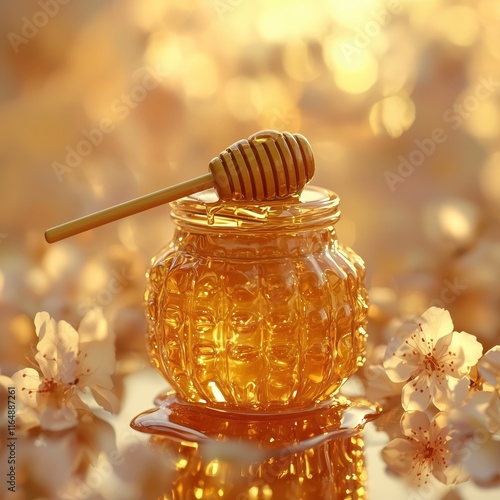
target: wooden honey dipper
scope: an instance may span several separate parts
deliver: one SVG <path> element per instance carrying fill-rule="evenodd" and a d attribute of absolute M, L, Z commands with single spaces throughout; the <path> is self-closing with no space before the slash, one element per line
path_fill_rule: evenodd
<path fill-rule="evenodd" d="M 248 140 L 239 140 L 209 162 L 210 172 L 194 179 L 175 185 L 48 229 L 45 233 L 45 239 L 49 244 L 120 219 L 175 200 L 214 186 L 220 199 L 224 201 L 271 201 L 299 194 L 314 175 L 315 163 L 311 147 L 306 138 L 299 134 L 282 133 L 272 130 L 263 130 L 250 136 Z"/>

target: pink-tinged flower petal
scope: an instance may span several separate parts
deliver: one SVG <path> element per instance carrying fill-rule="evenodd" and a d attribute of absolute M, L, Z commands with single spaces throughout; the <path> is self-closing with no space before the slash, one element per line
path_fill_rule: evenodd
<path fill-rule="evenodd" d="M 63 431 L 75 427 L 78 422 L 78 416 L 75 410 L 72 409 L 65 406 L 59 408 L 48 405 L 41 411 L 39 416 L 40 420 L 40 426 L 44 429 L 52 431 Z"/>
<path fill-rule="evenodd" d="M 115 369 L 115 356 L 114 345 L 107 342 L 91 342 L 80 346 L 80 364 L 78 372 L 79 382 L 78 387 L 91 387 L 97 385 L 109 389 L 113 386 L 111 376 Z"/>
<path fill-rule="evenodd" d="M 486 391 L 476 391 L 472 396 L 469 402 L 461 408 L 463 415 L 469 417 L 474 424 L 474 427 L 486 426 L 486 412 L 491 403 L 493 393 Z"/>
<path fill-rule="evenodd" d="M 48 320 L 44 315 L 45 320 L 40 327 L 40 340 L 37 346 L 38 352 L 35 357 L 45 377 L 51 379 L 62 382 L 64 384 L 68 384 L 74 381 L 77 366 L 78 338 L 78 334 L 71 325 L 64 321 L 59 321 L 54 329 L 52 322 L 52 318 Z"/>
<path fill-rule="evenodd" d="M 81 413 L 85 413 L 92 414 L 92 411 L 88 405 L 82 400 L 81 396 L 82 395 L 75 391 L 75 392 L 71 393 L 65 401 L 65 406 L 75 411 L 80 414 Z"/>
<path fill-rule="evenodd" d="M 373 400 L 378 401 L 391 397 L 400 396 L 403 385 L 403 383 L 396 383 L 390 380 L 387 375 L 386 371 L 382 365 L 371 365 L 369 366 L 365 366 L 364 371 L 368 393 Z"/>
<path fill-rule="evenodd" d="M 469 402 L 461 407 L 450 409 L 448 412 L 451 429 L 451 434 L 456 443 L 457 448 L 461 446 L 463 439 L 472 433 L 476 427 L 482 426 L 480 422 L 483 420 L 482 412 L 484 408 L 482 401 L 478 404 L 475 400 L 477 396 L 487 394 L 480 391 L 478 391 L 473 393 Z"/>
<path fill-rule="evenodd" d="M 82 342 L 74 328 L 65 321 L 56 323 L 45 311 L 36 315 L 35 325 L 39 340 L 37 347 L 38 351 L 35 357 L 39 364 L 42 374 L 32 369 L 25 369 L 14 375 L 19 388 L 20 398 L 25 400 L 25 404 L 31 408 L 31 413 L 36 416 L 40 425 L 44 428 L 56 431 L 67 429 L 77 424 L 79 414 L 92 412 L 81 398 L 83 389 L 89 389 L 97 403 L 109 411 L 118 411 L 118 398 L 111 391 L 113 384 L 111 376 L 115 368 L 114 340 L 109 335 L 106 321 L 101 311 L 92 311 L 83 321 L 84 337 L 98 340 Z"/>
<path fill-rule="evenodd" d="M 397 383 L 407 381 L 414 373 L 418 368 L 418 358 L 414 355 L 413 350 L 405 341 L 405 338 L 397 338 L 392 339 L 387 348 L 384 359 L 383 365 L 390 380 Z"/>
<path fill-rule="evenodd" d="M 103 388 L 104 387 L 95 386 L 91 388 L 91 392 L 97 404 L 107 411 L 111 413 L 117 413 L 120 407 L 120 403 L 117 397 L 111 390 Z"/>
<path fill-rule="evenodd" d="M 497 391 L 492 391 L 491 396 L 490 404 L 485 412 L 487 427 L 491 433 L 500 436 L 500 393 Z"/>
<path fill-rule="evenodd" d="M 460 482 L 466 479 L 458 463 L 450 467 L 449 460 L 450 455 L 449 440 L 449 431 L 446 413 L 438 413 L 431 421 L 425 412 L 413 411 L 404 413 L 401 422 L 401 428 L 404 434 L 408 437 L 406 446 L 400 440 L 393 444 L 389 443 L 387 450 L 383 450 L 384 459 L 390 462 L 392 468 L 418 484 L 428 481 L 429 476 L 433 474 L 438 480 L 446 484 Z M 398 459 L 404 463 L 398 464 Z"/>
<path fill-rule="evenodd" d="M 468 375 L 472 366 L 476 365 L 478 361 L 481 357 L 483 352 L 483 347 L 474 335 L 462 331 L 460 332 L 454 332 L 453 339 L 450 350 L 457 353 L 458 360 L 456 361 L 457 367 L 457 371 L 460 376 Z"/>
<path fill-rule="evenodd" d="M 37 408 L 38 404 L 37 402 L 38 392 L 41 382 L 40 376 L 38 372 L 32 368 L 26 368 L 15 372 L 12 376 L 12 380 L 17 388 L 17 392 L 20 401 L 25 405 L 31 408 Z"/>
<path fill-rule="evenodd" d="M 492 348 L 483 355 L 478 364 L 478 369 L 479 373 L 484 380 L 493 388 L 500 389 L 500 344 Z"/>
<path fill-rule="evenodd" d="M 111 391 L 113 384 L 111 377 L 115 369 L 115 350 L 113 338 L 110 336 L 107 322 L 101 310 L 93 310 L 86 315 L 83 319 L 79 331 L 83 328 L 86 339 L 96 338 L 100 339 L 80 343 L 80 363 L 78 375 L 79 380 L 78 384 L 78 388 L 89 387 L 96 402 L 106 410 L 115 413 L 119 410 L 119 402 L 117 398 Z"/>
<path fill-rule="evenodd" d="M 99 340 L 82 341 L 80 345 L 80 354 L 79 358 L 80 362 L 78 377 L 79 377 L 79 387 L 91 386 L 96 384 L 109 389 L 113 386 L 110 376 L 115 371 L 115 347 L 113 338 L 110 336 L 107 322 L 101 310 L 92 310 L 82 320 L 82 327 L 86 338 L 92 338 L 92 332 L 96 332 L 94 336 L 99 338 Z"/>
<path fill-rule="evenodd" d="M 482 352 L 482 347 L 475 337 L 464 332 L 454 332 L 450 315 L 447 310 L 432 307 L 422 315 L 416 330 L 407 332 L 406 336 L 394 338 L 387 347 L 384 363 L 388 378 L 395 382 L 410 381 L 403 389 L 402 400 L 403 407 L 407 410 L 425 410 L 432 401 L 441 411 L 465 397 L 465 380 L 459 383 L 451 381 L 460 379 L 469 374 L 471 366 L 475 365 Z"/>
<path fill-rule="evenodd" d="M 432 419 L 429 425 L 429 441 L 433 443 L 437 441 L 439 437 L 447 438 L 449 431 L 449 427 L 448 414 L 445 412 L 438 412 Z"/>
<path fill-rule="evenodd" d="M 472 394 L 469 401 L 461 407 L 453 410 L 449 413 L 452 440 L 453 460 L 464 464 L 471 476 L 482 482 L 487 482 L 495 478 L 500 472 L 500 463 L 498 459 L 500 455 L 500 442 L 495 439 L 494 434 L 500 430 L 500 406 L 497 392 L 477 391 Z"/>
<path fill-rule="evenodd" d="M 434 463 L 432 472 L 436 479 L 446 485 L 459 484 L 464 482 L 468 480 L 470 476 L 463 464 L 459 463 L 454 463 L 454 464 L 446 462 L 443 463 L 441 462 Z"/>
<path fill-rule="evenodd" d="M 463 446 L 469 446 L 473 450 L 473 455 L 470 460 L 465 461 L 465 466 L 472 477 L 476 480 L 482 482 L 486 482 L 490 481 L 500 474 L 500 441 L 495 441 L 491 435 L 485 443 L 484 439 L 484 435 L 479 447 L 474 441 L 474 437 L 467 443 Z"/>
<path fill-rule="evenodd" d="M 425 339 L 432 344 L 436 343 L 439 338 L 452 332 L 453 330 L 453 323 L 449 312 L 444 309 L 436 307 L 431 307 L 424 312 L 420 318 L 420 322 L 422 330 L 422 333 Z"/>
<path fill-rule="evenodd" d="M 115 366 L 114 348 L 108 344 L 98 343 L 89 343 L 81 346 L 81 355 L 79 371 L 79 387 L 90 387 L 97 384 L 110 389 L 113 385 L 110 375 L 114 372 Z"/>
<path fill-rule="evenodd" d="M 432 351 L 428 351 L 436 360 L 446 371 L 446 374 L 453 374 L 453 376 L 457 376 L 456 373 L 456 366 L 454 366 L 457 362 L 455 358 L 457 352 L 451 351 L 451 345 L 453 341 L 454 336 L 454 332 L 451 332 L 445 335 L 444 335 L 438 339 Z"/>
<path fill-rule="evenodd" d="M 73 384 L 76 378 L 76 374 L 78 366 L 77 358 L 78 356 L 78 342 L 79 344 L 78 334 L 74 328 L 68 323 L 64 321 L 58 321 L 58 335 L 59 339 L 64 338 L 63 342 L 57 344 L 56 358 L 58 361 L 58 379 L 64 384 Z"/>
<path fill-rule="evenodd" d="M 431 390 L 432 402 L 439 410 L 443 411 L 452 407 L 457 406 L 464 402 L 468 394 L 469 388 L 469 381 L 468 377 L 463 377 L 460 379 L 450 377 L 442 380 L 439 384 L 431 383 Z"/>
<path fill-rule="evenodd" d="M 462 433 L 469 433 L 480 428 L 482 434 L 486 431 L 497 435 L 500 431 L 500 399 L 499 394 L 495 391 L 478 391 L 473 393 L 468 402 L 459 409 L 460 413 L 454 412 L 454 426 L 462 430 Z"/>
<path fill-rule="evenodd" d="M 404 435 L 412 438 L 424 443 L 428 441 L 428 434 L 430 423 L 429 417 L 425 412 L 419 411 L 406 411 L 401 418 L 401 429 Z"/>
<path fill-rule="evenodd" d="M 416 448 L 414 444 L 406 439 L 402 438 L 395 438 L 386 445 L 381 452 L 384 460 L 390 469 L 400 475 L 407 475 L 411 469 Z"/>
<path fill-rule="evenodd" d="M 46 335 L 53 336 L 56 329 L 56 324 L 55 320 L 51 318 L 48 312 L 44 311 L 37 313 L 34 319 L 35 331 L 41 341 Z"/>
<path fill-rule="evenodd" d="M 47 356 L 46 352 L 40 352 L 40 346 L 43 350 L 43 346 L 48 344 L 43 340 L 46 339 L 53 339 L 56 335 L 56 331 L 57 329 L 55 320 L 51 318 L 48 312 L 44 311 L 37 313 L 34 320 L 35 330 L 39 340 L 37 347 L 38 352 L 35 357 L 43 374 L 49 378 L 54 378 L 57 370 L 56 360 L 51 356 Z M 49 340 L 49 344 L 52 342 Z"/>
<path fill-rule="evenodd" d="M 114 341 L 110 334 L 107 322 L 104 316 L 102 309 L 97 308 L 89 311 L 82 319 L 79 325 L 78 330 L 80 341 L 80 343 L 86 343 L 96 341 L 107 341 L 109 340 Z"/>
<path fill-rule="evenodd" d="M 431 397 L 429 380 L 425 372 L 416 377 L 415 379 L 409 381 L 404 387 L 402 393 L 402 402 L 403 408 L 407 411 L 422 411 L 428 408 L 432 398 Z"/>

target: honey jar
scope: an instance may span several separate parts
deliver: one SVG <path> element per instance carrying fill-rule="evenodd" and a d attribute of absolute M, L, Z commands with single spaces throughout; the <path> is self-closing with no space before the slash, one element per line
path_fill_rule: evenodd
<path fill-rule="evenodd" d="M 151 362 L 161 372 L 177 393 L 177 397 L 191 403 L 233 412 L 293 412 L 329 403 L 343 384 L 363 363 L 366 336 L 367 294 L 363 281 L 365 273 L 363 261 L 352 250 L 339 243 L 335 229 L 340 213 L 338 195 L 328 190 L 308 185 L 299 196 L 264 202 L 221 202 L 213 190 L 203 191 L 171 203 L 175 232 L 172 241 L 156 255 L 148 273 L 148 287 L 145 295 L 148 324 L 148 345 Z"/>

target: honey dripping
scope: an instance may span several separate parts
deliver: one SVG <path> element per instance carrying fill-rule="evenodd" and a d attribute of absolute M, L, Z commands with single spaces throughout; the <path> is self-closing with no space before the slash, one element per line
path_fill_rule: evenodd
<path fill-rule="evenodd" d="M 216 202 L 212 204 L 207 204 L 206 207 L 207 224 L 211 226 L 212 225 L 214 224 L 215 219 L 215 215 L 217 212 L 223 208 L 223 204 L 219 202 Z"/>
<path fill-rule="evenodd" d="M 218 156 L 211 160 L 209 167 L 214 179 L 219 201 L 206 206 L 207 223 L 213 226 L 215 214 L 224 207 L 226 202 L 262 202 L 267 201 L 271 202 L 285 198 L 290 203 L 298 202 L 299 194 L 314 175 L 315 165 L 313 153 L 307 140 L 299 134 L 281 133 L 271 130 L 264 130 L 250 136 L 248 140 L 240 140 L 229 147 Z M 245 211 L 237 203 L 234 207 L 234 215 L 237 216 Z"/>

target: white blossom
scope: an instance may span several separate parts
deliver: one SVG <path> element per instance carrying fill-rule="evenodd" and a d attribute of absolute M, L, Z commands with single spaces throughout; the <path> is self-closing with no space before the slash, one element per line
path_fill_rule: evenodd
<path fill-rule="evenodd" d="M 425 410 L 432 401 L 438 409 L 443 410 L 459 399 L 464 399 L 467 394 L 469 383 L 468 375 L 472 366 L 476 364 L 482 353 L 482 345 L 477 341 L 476 337 L 465 332 L 457 332 L 453 330 L 453 324 L 449 312 L 436 307 L 430 307 L 417 322 L 405 326 L 407 333 L 393 339 L 388 346 L 383 364 L 389 378 L 394 382 L 406 382 L 402 394 L 402 403 L 405 410 Z"/>
<path fill-rule="evenodd" d="M 444 484 L 454 484 L 462 482 L 468 479 L 467 475 L 460 464 L 453 461 L 450 446 L 450 433 L 445 414 L 439 412 L 431 421 L 425 412 L 415 411 L 404 412 L 401 421 L 401 429 L 405 437 L 392 439 L 382 451 L 382 455 L 391 470 L 407 478 L 413 483 L 420 486 L 428 482 L 431 475 Z"/>
<path fill-rule="evenodd" d="M 454 409 L 449 414 L 450 427 L 454 442 L 453 449 L 456 461 L 460 461 L 465 467 L 472 478 L 481 483 L 488 483 L 492 481 L 497 481 L 500 477 L 500 463 L 498 459 L 500 455 L 500 410 L 500 397 L 496 391 L 480 391 L 472 392 L 465 405 Z"/>
<path fill-rule="evenodd" d="M 500 390 L 500 345 L 496 345 L 484 354 L 478 364 L 478 370 L 487 387 L 498 391 Z"/>
<path fill-rule="evenodd" d="M 92 310 L 82 319 L 78 333 L 71 325 L 64 321 L 57 322 L 46 312 L 41 312 L 36 315 L 34 323 L 39 340 L 35 360 L 38 365 L 37 369 L 25 368 L 15 373 L 12 378 L 19 390 L 19 399 L 26 407 L 23 413 L 36 422 L 44 429 L 57 431 L 73 427 L 78 423 L 78 412 L 90 412 L 89 408 L 82 398 L 87 390 L 91 393 L 96 403 L 108 411 L 116 412 L 118 408 L 118 400 L 112 391 L 113 384 L 111 377 L 115 367 L 114 343 L 108 331 L 107 323 L 101 310 Z"/>

